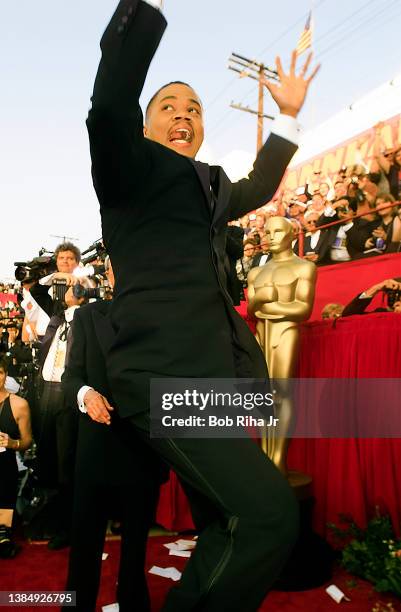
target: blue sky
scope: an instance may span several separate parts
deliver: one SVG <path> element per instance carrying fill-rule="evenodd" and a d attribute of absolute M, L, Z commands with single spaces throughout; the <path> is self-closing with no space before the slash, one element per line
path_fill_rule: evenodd
<path fill-rule="evenodd" d="M 85 120 L 99 57 L 99 42 L 102 32 L 117 4 L 116 0 L 71 0 L 67 2 L 20 0 L 3 4 L 1 11 L 0 66 L 2 81 L 0 130 L 0 202 L 2 217 L 2 253 L 0 261 L 0 279 L 13 274 L 13 261 L 34 257 L 41 246 L 51 249 L 60 241 L 51 235 L 65 235 L 78 239 L 77 243 L 82 250 L 101 235 L 97 202 L 92 188 Z M 285 65 L 303 27 L 312 2 L 304 0 L 249 0 L 245 3 L 223 0 L 165 0 L 165 12 L 169 25 L 151 68 L 143 94 L 144 103 L 161 84 L 177 78 L 192 83 L 205 105 L 207 143 L 218 159 L 236 148 L 254 152 L 256 144 L 256 120 L 253 116 L 229 109 L 231 100 L 256 108 L 257 83 L 249 79 L 238 79 L 227 68 L 227 61 L 232 51 L 273 66 L 275 54 L 281 54 Z M 313 10 L 315 51 L 322 66 L 300 119 L 305 129 L 316 125 L 373 88 L 400 72 L 399 34 L 401 27 L 401 0 L 315 0 Z M 275 104 L 266 98 L 265 113 L 276 114 Z"/>

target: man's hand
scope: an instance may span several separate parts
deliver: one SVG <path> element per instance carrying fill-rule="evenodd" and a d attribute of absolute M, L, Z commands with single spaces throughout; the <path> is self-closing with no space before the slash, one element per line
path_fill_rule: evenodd
<path fill-rule="evenodd" d="M 83 400 L 86 408 L 87 412 L 91 419 L 97 422 L 109 425 L 111 424 L 111 418 L 110 413 L 113 409 L 106 398 L 95 390 L 91 389 L 86 392 Z"/>
<path fill-rule="evenodd" d="M 375 238 L 380 238 L 384 240 L 385 242 L 387 239 L 387 234 L 383 228 L 381 227 L 379 227 L 374 230 L 373 231 L 372 233 Z"/>
<path fill-rule="evenodd" d="M 276 57 L 276 66 L 278 75 L 280 80 L 280 84 L 276 84 L 267 80 L 263 80 L 265 85 L 278 105 L 281 113 L 296 118 L 302 107 L 310 84 L 320 68 L 320 64 L 316 66 L 308 78 L 305 76 L 309 66 L 312 57 L 312 53 L 309 54 L 298 76 L 295 72 L 297 56 L 295 49 L 292 53 L 290 70 L 288 74 L 284 73 L 280 57 Z"/>
<path fill-rule="evenodd" d="M 318 254 L 316 253 L 309 253 L 311 254 L 306 254 L 304 255 L 304 259 L 305 259 L 312 262 L 316 262 L 318 259 Z"/>
<path fill-rule="evenodd" d="M 53 279 L 64 280 L 66 281 L 67 286 L 72 286 L 79 283 L 79 279 L 72 274 L 68 273 L 58 272 L 53 274 Z"/>

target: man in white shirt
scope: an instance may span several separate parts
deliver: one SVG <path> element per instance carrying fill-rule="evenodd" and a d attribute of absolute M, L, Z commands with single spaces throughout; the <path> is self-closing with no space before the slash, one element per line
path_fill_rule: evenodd
<path fill-rule="evenodd" d="M 46 488 L 57 489 L 56 504 L 56 527 L 48 545 L 50 549 L 59 549 L 68 545 L 72 506 L 72 488 L 75 457 L 77 422 L 77 414 L 66 404 L 61 385 L 61 378 L 64 371 L 69 344 L 70 327 L 76 309 L 85 302 L 85 298 L 76 299 L 70 286 L 65 295 L 65 303 L 67 307 L 61 315 L 55 315 L 51 318 L 41 345 L 40 355 L 41 369 L 41 391 L 38 403 L 38 421 L 35 426 L 35 440 L 37 444 L 38 476 L 41 485 Z"/>

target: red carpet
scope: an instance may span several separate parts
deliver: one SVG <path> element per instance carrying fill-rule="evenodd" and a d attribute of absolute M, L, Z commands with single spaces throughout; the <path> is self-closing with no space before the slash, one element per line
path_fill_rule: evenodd
<path fill-rule="evenodd" d="M 9 561 L 0 560 L 0 590 L 62 590 L 64 585 L 68 550 L 49 552 L 45 544 L 25 544 L 21 553 L 15 560 Z M 327 612 L 340 610 L 339 605 L 327 595 L 323 588 L 297 593 L 271 592 L 260 609 L 261 612 Z M 377 603 L 381 602 L 380 612 L 390 609 L 384 607 L 386 603 L 392 602 L 394 611 L 401 612 L 401 603 L 393 597 L 385 597 L 375 592 L 369 583 L 358 580 L 356 586 L 350 587 L 348 583 L 351 577 L 338 567 L 332 581 L 351 598 L 352 602 L 339 604 L 349 612 L 371 612 Z M 119 545 L 119 541 L 107 541 L 104 551 L 109 553 L 108 559 L 103 562 L 102 588 L 99 597 L 99 607 L 115 602 L 115 582 Z M 165 567 L 173 566 L 180 570 L 185 566 L 186 559 L 168 555 L 168 550 L 161 544 L 177 539 L 170 537 L 149 537 L 147 569 L 154 565 Z M 159 612 L 166 593 L 173 583 L 167 579 L 147 574 L 152 601 L 152 612 Z M 1 610 L 12 612 L 18 608 L 12 607 L 1 607 Z M 37 611 L 39 608 L 23 607 L 24 611 Z M 46 610 L 55 610 L 58 608 L 46 608 Z"/>

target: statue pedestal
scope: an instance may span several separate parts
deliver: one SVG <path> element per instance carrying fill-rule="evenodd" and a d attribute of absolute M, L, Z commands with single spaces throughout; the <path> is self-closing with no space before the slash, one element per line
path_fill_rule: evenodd
<path fill-rule="evenodd" d="M 304 500 L 312 497 L 312 477 L 304 473 L 292 470 L 288 470 L 287 479 L 298 501 Z"/>
<path fill-rule="evenodd" d="M 314 500 L 312 493 L 312 478 L 300 472 L 288 471 L 288 480 L 298 500 L 300 513 L 300 530 L 298 539 L 292 553 L 279 578 L 273 586 L 274 590 L 289 591 L 300 591 L 319 587 L 332 578 L 332 567 L 335 555 L 330 545 L 320 536 L 313 531 L 312 524 Z"/>

